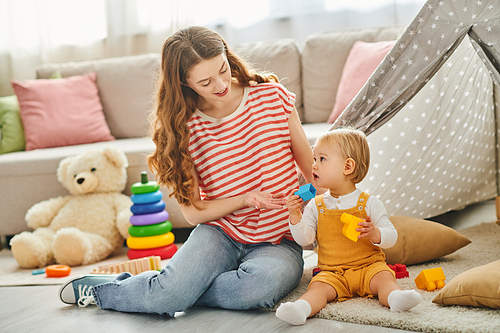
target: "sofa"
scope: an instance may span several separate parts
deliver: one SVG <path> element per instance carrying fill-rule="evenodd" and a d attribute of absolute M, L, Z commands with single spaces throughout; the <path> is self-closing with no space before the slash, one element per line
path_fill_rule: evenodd
<path fill-rule="evenodd" d="M 67 77 L 95 72 L 98 92 L 106 122 L 116 140 L 15 152 L 0 155 L 0 236 L 13 235 L 29 229 L 24 219 L 27 210 L 37 202 L 69 193 L 58 182 L 56 172 L 59 162 L 64 158 L 90 149 L 112 144 L 126 153 L 129 162 L 127 187 L 124 193 L 130 195 L 130 185 L 140 180 L 140 172 L 148 169 L 145 159 L 154 149 L 154 144 L 148 136 L 148 118 L 154 101 L 155 85 L 160 63 L 160 54 L 145 54 L 132 56 L 43 65 L 38 68 L 36 75 L 38 79 L 46 79 L 58 71 L 63 77 Z M 342 31 L 313 33 L 302 46 L 292 39 L 284 39 L 237 45 L 232 48 L 257 68 L 273 72 L 281 79 L 284 86 L 296 95 L 296 106 L 309 142 L 313 144 L 318 135 L 327 131 L 331 125 L 327 121 L 335 103 L 337 90 L 345 62 L 354 42 L 359 40 L 369 42 L 395 40 L 404 32 L 404 27 L 382 27 Z M 192 226 L 185 221 L 176 201 L 169 197 L 169 190 L 163 187 L 164 199 L 174 228 L 188 228 Z M 150 180 L 155 176 L 149 173 Z"/>

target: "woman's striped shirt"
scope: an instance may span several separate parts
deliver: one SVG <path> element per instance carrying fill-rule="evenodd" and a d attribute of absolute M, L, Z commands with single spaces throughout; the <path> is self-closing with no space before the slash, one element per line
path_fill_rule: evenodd
<path fill-rule="evenodd" d="M 261 191 L 275 194 L 282 193 L 289 195 L 292 190 L 298 188 L 298 177 L 291 149 L 291 141 L 288 124 L 288 120 L 294 107 L 295 95 L 276 83 L 264 83 L 244 88 L 243 99 L 237 110 L 227 117 L 216 119 L 208 116 L 197 110 L 188 123 L 190 130 L 189 150 L 199 176 L 199 183 L 202 200 L 209 200 L 232 197 L 255 191 Z M 219 226 L 236 241 L 247 244 L 265 242 L 280 243 L 283 237 L 292 239 L 288 225 L 288 211 L 286 206 L 282 209 L 259 209 L 249 207 L 238 210 L 224 217 L 206 224 Z"/>

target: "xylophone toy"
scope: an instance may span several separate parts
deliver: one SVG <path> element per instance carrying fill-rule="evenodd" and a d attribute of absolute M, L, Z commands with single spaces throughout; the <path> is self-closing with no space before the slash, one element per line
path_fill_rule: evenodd
<path fill-rule="evenodd" d="M 145 271 L 154 270 L 161 271 L 161 259 L 158 255 L 144 258 L 131 260 L 113 264 L 99 266 L 90 272 L 92 274 L 116 274 L 124 272 L 128 272 L 134 275 L 141 273 Z"/>
<path fill-rule="evenodd" d="M 168 221 L 169 215 L 165 208 L 165 203 L 162 199 L 163 193 L 159 190 L 160 186 L 156 181 L 148 181 L 147 172 L 143 171 L 141 174 L 141 182 L 134 183 L 131 187 L 132 196 L 131 197 L 133 204 L 130 209 L 133 214 L 130 219 L 131 226 L 128 229 L 130 236 L 127 240 L 127 245 L 130 249 L 127 253 L 128 259 L 134 259 L 152 256 L 159 256 L 162 260 L 171 258 L 177 250 L 177 246 L 174 243 L 175 238 L 172 232 L 172 223 Z"/>

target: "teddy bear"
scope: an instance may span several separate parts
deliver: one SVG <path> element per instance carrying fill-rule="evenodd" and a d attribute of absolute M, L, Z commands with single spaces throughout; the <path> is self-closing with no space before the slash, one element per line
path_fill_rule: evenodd
<path fill-rule="evenodd" d="M 12 253 L 21 268 L 43 267 L 50 264 L 57 263 L 72 266 L 92 264 L 101 260 L 123 247 L 124 241 L 128 236 L 129 219 L 131 215 L 130 208 L 132 204 L 131 198 L 121 193 L 126 188 L 128 162 L 125 154 L 111 145 L 100 149 L 88 150 L 78 155 L 65 158 L 60 163 L 57 170 L 57 176 L 60 183 L 69 191 L 69 195 L 52 198 L 35 204 L 27 211 L 25 219 L 29 227 L 34 228 L 33 232 L 26 231 L 14 236 L 10 242 Z"/>

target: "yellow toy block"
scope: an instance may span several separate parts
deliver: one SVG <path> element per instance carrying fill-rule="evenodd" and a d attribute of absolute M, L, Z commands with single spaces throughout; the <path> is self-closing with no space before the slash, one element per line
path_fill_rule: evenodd
<path fill-rule="evenodd" d="M 444 281 L 446 278 L 443 271 L 441 267 L 426 269 L 421 272 L 414 280 L 416 284 L 419 289 L 425 289 L 428 291 L 432 291 L 436 289 L 440 289 L 444 287 L 445 283 Z"/>
<path fill-rule="evenodd" d="M 364 222 L 364 220 L 355 216 L 351 215 L 352 214 L 343 213 L 340 218 L 341 220 L 344 224 L 342 231 L 343 235 L 352 240 L 357 243 L 359 232 L 355 230 L 359 227 L 359 222 Z"/>

